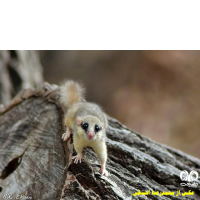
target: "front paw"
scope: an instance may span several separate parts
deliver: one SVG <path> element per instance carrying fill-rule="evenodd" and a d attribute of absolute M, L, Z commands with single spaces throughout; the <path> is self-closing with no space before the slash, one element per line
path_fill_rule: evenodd
<path fill-rule="evenodd" d="M 67 132 L 63 134 L 62 137 L 63 141 L 68 141 L 70 137 L 71 133 L 70 135 L 70 132 Z"/>
<path fill-rule="evenodd" d="M 75 164 L 78 164 L 79 161 L 81 164 L 82 154 L 79 153 L 79 154 L 71 158 L 73 159 Z"/>
<path fill-rule="evenodd" d="M 107 177 L 109 175 L 108 171 L 104 168 L 102 168 L 101 167 L 100 172 L 102 175 Z"/>

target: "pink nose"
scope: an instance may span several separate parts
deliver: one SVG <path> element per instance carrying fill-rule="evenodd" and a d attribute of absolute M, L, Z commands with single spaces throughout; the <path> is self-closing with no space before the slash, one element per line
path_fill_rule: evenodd
<path fill-rule="evenodd" d="M 94 132 L 88 132 L 88 138 L 91 139 L 94 137 Z"/>

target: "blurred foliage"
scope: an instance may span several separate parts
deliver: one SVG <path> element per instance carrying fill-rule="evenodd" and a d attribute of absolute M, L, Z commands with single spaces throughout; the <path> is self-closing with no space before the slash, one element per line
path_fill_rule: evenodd
<path fill-rule="evenodd" d="M 100 104 L 108 114 L 116 118 L 133 130 L 149 137 L 157 141 L 182 150 L 195 156 L 200 158 L 200 140 L 199 136 L 200 130 L 200 94 L 199 90 L 200 80 L 200 51 L 40 51 L 42 65 L 44 66 L 44 77 L 46 81 L 59 84 L 65 79 L 74 79 L 83 82 L 87 90 L 87 100 Z"/>

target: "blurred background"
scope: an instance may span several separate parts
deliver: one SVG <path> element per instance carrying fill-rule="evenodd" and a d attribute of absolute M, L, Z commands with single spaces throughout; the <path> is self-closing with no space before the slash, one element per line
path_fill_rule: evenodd
<path fill-rule="evenodd" d="M 95 102 L 101 105 L 107 114 L 119 120 L 129 128 L 158 142 L 163 143 L 197 157 L 200 158 L 200 93 L 199 89 L 200 81 L 200 51 L 38 51 L 37 54 L 40 58 L 41 68 L 43 72 L 43 77 L 38 80 L 39 85 L 43 80 L 52 83 L 59 84 L 65 79 L 73 79 L 81 82 L 85 85 L 87 92 L 86 96 L 88 101 Z M 11 56 L 17 56 L 11 51 Z M 35 77 L 40 76 L 36 74 Z"/>
<path fill-rule="evenodd" d="M 87 100 L 98 103 L 103 107 L 107 114 L 117 119 L 131 129 L 156 141 L 176 148 L 200 158 L 200 57 L 200 51 L 40 51 L 41 64 L 44 68 L 44 80 L 49 82 L 58 84 L 67 78 L 81 81 L 85 86 L 87 90 Z"/>

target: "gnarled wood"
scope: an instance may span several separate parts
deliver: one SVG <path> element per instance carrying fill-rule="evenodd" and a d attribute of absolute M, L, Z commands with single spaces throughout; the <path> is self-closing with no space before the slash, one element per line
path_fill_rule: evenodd
<path fill-rule="evenodd" d="M 39 55 L 37 51 L 10 50 L 12 51 L 0 51 L 0 104 L 8 105 L 10 101 L 17 93 L 23 89 L 29 88 L 31 87 L 33 88 L 39 86 L 43 83 L 42 68 L 42 67 L 39 60 Z M 1 108 L 0 106 L 0 110 L 1 112 Z"/>
<path fill-rule="evenodd" d="M 84 158 L 81 164 L 71 164 L 71 157 L 73 153 L 73 146 L 71 142 L 62 142 L 61 136 L 65 128 L 63 125 L 63 111 L 58 103 L 59 93 L 59 88 L 54 85 L 50 85 L 46 83 L 42 88 L 35 90 L 24 90 L 18 95 L 6 109 L 2 108 L 0 118 L 0 200 L 6 193 L 11 193 L 14 197 L 18 194 L 27 196 L 33 199 L 66 199 L 133 199 L 133 194 L 139 190 L 144 191 L 150 190 L 163 191 L 175 191 L 179 190 L 182 192 L 190 190 L 194 191 L 194 196 L 187 196 L 187 199 L 200 199 L 200 187 L 194 188 L 184 187 L 180 186 L 181 181 L 179 175 L 182 170 L 196 170 L 200 173 L 200 160 L 179 151 L 153 141 L 130 130 L 115 119 L 109 117 L 109 128 L 107 132 L 108 159 L 107 168 L 110 174 L 107 178 L 99 174 L 100 164 L 96 155 L 91 149 L 87 148 L 84 151 Z M 136 196 L 134 199 L 185 199 L 181 196 L 153 196 Z"/>

